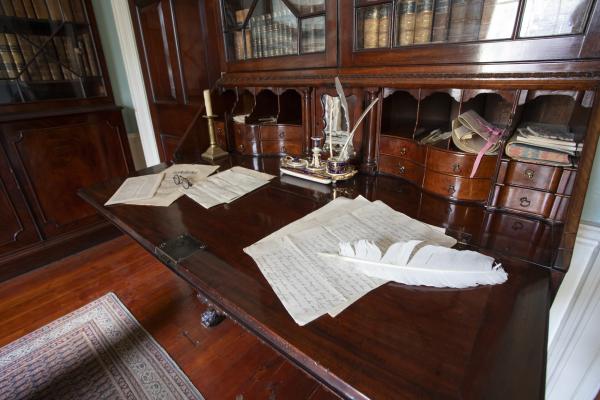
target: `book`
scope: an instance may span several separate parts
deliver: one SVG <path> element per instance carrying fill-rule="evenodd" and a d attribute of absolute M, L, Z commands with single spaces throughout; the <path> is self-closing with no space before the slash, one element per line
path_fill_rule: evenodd
<path fill-rule="evenodd" d="M 450 0 L 436 0 L 435 4 L 434 13 L 432 35 L 432 42 L 443 42 L 447 40 L 450 12 L 449 5 L 450 7 Z"/>
<path fill-rule="evenodd" d="M 574 142 L 575 138 L 574 133 L 565 125 L 552 124 L 538 123 L 534 123 L 530 122 L 524 125 L 528 132 L 538 137 L 548 139 L 561 141 L 566 142 Z"/>
<path fill-rule="evenodd" d="M 569 154 L 565 152 L 547 148 L 542 146 L 538 146 L 526 143 L 519 143 L 516 139 L 516 135 L 514 135 L 508 142 L 505 149 L 506 155 L 515 160 L 540 164 L 556 166 L 571 166 L 573 163 Z"/>
<path fill-rule="evenodd" d="M 399 12 L 398 23 L 399 25 L 397 43 L 402 46 L 414 44 L 414 34 L 416 18 L 416 0 L 399 0 Z"/>
<path fill-rule="evenodd" d="M 0 76 L 4 79 L 14 79 L 18 74 L 17 67 L 12 57 L 12 52 L 9 46 L 8 41 L 5 34 L 0 34 L 0 62 L 1 60 Z"/>
<path fill-rule="evenodd" d="M 63 16 L 60 5 L 59 0 L 46 0 L 47 7 L 48 9 L 48 13 L 50 20 L 55 21 L 63 21 Z"/>
<path fill-rule="evenodd" d="M 463 34 L 465 23 L 466 14 L 467 8 L 466 0 L 453 0 L 451 10 L 450 24 L 448 34 L 448 42 L 459 42 L 463 41 Z"/>
<path fill-rule="evenodd" d="M 67 1 L 71 4 L 71 8 L 72 20 L 75 22 L 82 23 L 86 23 L 87 21 L 86 15 L 81 0 L 61 0 L 66 2 Z"/>
<path fill-rule="evenodd" d="M 384 48 L 389 46 L 390 21 L 390 11 L 388 7 L 382 6 L 379 11 L 379 21 L 378 38 L 378 42 L 377 47 Z"/>
<path fill-rule="evenodd" d="M 95 50 L 89 33 L 85 33 L 81 35 L 83 41 L 85 54 L 83 55 L 88 61 L 90 72 L 92 76 L 99 76 L 98 66 L 97 66 L 95 54 Z"/>
<path fill-rule="evenodd" d="M 244 60 L 245 56 L 244 55 L 244 35 L 243 31 L 234 31 L 233 36 L 234 34 L 234 50 L 235 60 Z"/>
<path fill-rule="evenodd" d="M 432 28 L 433 22 L 433 0 L 417 0 L 416 7 L 416 18 L 415 25 L 414 44 L 420 44 L 427 43 L 431 41 Z"/>
<path fill-rule="evenodd" d="M 483 7 L 483 0 L 471 0 L 467 2 L 466 7 L 464 25 L 462 35 L 462 41 L 468 41 L 477 40 L 479 36 L 479 31 L 482 17 Z"/>
<path fill-rule="evenodd" d="M 379 16 L 377 7 L 370 7 L 364 12 L 363 17 L 363 48 L 367 49 L 372 48 L 376 48 L 378 45 L 378 34 Z"/>

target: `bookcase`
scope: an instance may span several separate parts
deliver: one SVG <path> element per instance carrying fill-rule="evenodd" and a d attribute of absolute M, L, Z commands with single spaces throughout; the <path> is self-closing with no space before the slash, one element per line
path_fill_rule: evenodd
<path fill-rule="evenodd" d="M 0 281 L 11 277 L 119 234 L 76 194 L 78 189 L 114 177 L 126 175 L 134 171 L 120 108 L 114 104 L 95 24 L 91 3 L 86 0 L 0 0 L 0 221 Z"/>
<path fill-rule="evenodd" d="M 387 0 L 354 0 L 354 7 L 340 7 L 341 32 L 352 32 L 352 36 L 342 42 L 342 63 L 348 65 L 416 64 L 436 62 L 440 63 L 467 62 L 475 59 L 479 62 L 499 62 L 555 60 L 592 56 L 596 46 L 590 27 L 598 17 L 593 12 L 594 0 Z"/>
<path fill-rule="evenodd" d="M 337 32 L 336 28 L 337 10 L 337 2 L 330 0 L 221 0 L 221 25 L 223 30 L 226 58 L 228 70 L 280 69 L 288 64 L 292 69 L 295 62 L 301 62 L 317 67 L 332 66 L 336 63 Z"/>
<path fill-rule="evenodd" d="M 107 96 L 103 74 L 99 63 L 86 9 L 81 1 L 2 0 L 0 4 L 0 104 L 14 104 L 57 99 L 81 99 Z"/>

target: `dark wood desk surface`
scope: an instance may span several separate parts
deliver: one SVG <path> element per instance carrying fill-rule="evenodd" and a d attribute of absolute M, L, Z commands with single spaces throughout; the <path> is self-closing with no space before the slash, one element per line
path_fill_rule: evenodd
<path fill-rule="evenodd" d="M 186 280 L 209 301 L 341 396 L 349 398 L 399 399 L 430 398 L 460 398 L 541 399 L 544 395 L 548 313 L 551 300 L 550 273 L 547 269 L 524 261 L 499 257 L 510 277 L 505 284 L 460 290 L 427 288 L 388 284 L 368 294 L 335 318 L 324 316 L 303 327 L 298 326 L 287 313 L 251 258 L 241 251 L 247 246 L 323 205 L 332 198 L 331 188 L 322 186 L 297 185 L 295 180 L 277 178 L 267 185 L 232 203 L 207 210 L 184 196 L 168 208 L 121 205 L 104 207 L 104 203 L 121 184 L 119 179 L 80 191 L 80 195 L 117 226 L 152 252 L 161 243 L 183 233 L 189 233 L 208 246 L 206 250 L 198 251 L 170 268 Z M 362 194 L 371 200 L 381 199 L 396 209 L 425 220 L 438 211 L 461 206 L 430 198 L 408 184 L 393 178 L 358 176 L 352 183 L 337 190 L 348 195 Z M 467 206 L 454 223 L 464 227 L 485 225 L 488 215 L 478 206 Z M 264 168 L 267 172 L 276 173 L 277 161 L 236 157 L 224 162 Z M 532 237 L 512 237 L 515 247 Z M 479 243 L 472 233 L 467 234 L 474 243 Z"/>

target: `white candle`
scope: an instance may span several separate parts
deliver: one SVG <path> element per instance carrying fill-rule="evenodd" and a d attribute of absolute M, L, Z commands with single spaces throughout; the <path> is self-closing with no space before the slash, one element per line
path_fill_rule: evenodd
<path fill-rule="evenodd" d="M 208 116 L 212 116 L 213 114 L 211 100 L 210 95 L 210 91 L 211 90 L 207 89 L 203 91 L 204 99 L 206 114 Z"/>

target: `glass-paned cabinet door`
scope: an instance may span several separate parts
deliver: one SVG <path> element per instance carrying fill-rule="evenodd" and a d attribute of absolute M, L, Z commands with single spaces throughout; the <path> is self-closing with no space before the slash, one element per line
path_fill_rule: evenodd
<path fill-rule="evenodd" d="M 402 47 L 435 43 L 458 43 L 481 42 L 493 40 L 514 40 L 523 38 L 577 34 L 583 33 L 594 0 L 397 0 L 384 1 L 366 0 L 355 0 L 355 50 Z M 391 34 L 391 40 L 385 39 Z"/>
<path fill-rule="evenodd" d="M 98 60 L 85 2 L 81 0 L 13 0 L 0 2 L 0 104 L 33 102 L 41 100 L 97 97 L 106 96 L 105 84 Z"/>
<path fill-rule="evenodd" d="M 222 0 L 223 21 L 227 58 L 228 62 L 286 56 L 320 53 L 326 52 L 326 0 Z"/>

